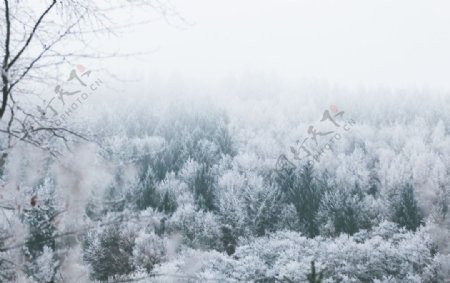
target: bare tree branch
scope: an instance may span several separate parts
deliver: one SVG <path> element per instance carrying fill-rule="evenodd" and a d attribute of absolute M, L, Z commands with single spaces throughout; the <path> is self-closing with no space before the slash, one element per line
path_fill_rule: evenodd
<path fill-rule="evenodd" d="M 48 45 L 47 44 L 41 52 L 41 53 L 36 56 L 26 68 L 24 72 L 20 75 L 18 79 L 13 82 L 10 87 L 10 92 L 13 87 L 23 79 L 39 60 L 42 59 L 46 52 L 50 50 L 52 48 L 66 36 L 68 35 L 70 31 L 74 26 L 78 24 L 81 19 L 80 17 L 76 22 L 71 25 L 56 39 Z"/>
<path fill-rule="evenodd" d="M 8 0 L 4 0 L 5 8 L 6 35 L 5 44 L 5 52 L 3 60 L 2 68 L 1 72 L 2 80 L 2 103 L 0 109 L 0 121 L 5 113 L 9 92 L 8 86 L 9 82 L 8 73 L 9 68 L 8 67 L 9 64 L 10 50 L 11 24 L 10 19 L 9 8 L 9 4 Z"/>
<path fill-rule="evenodd" d="M 42 21 L 54 6 L 56 4 L 56 0 L 53 0 L 49 7 L 44 11 L 38 19 L 28 37 L 25 43 L 16 56 L 14 56 L 10 63 L 7 65 L 9 69 L 20 57 L 29 45 L 35 34 L 35 33 Z"/>

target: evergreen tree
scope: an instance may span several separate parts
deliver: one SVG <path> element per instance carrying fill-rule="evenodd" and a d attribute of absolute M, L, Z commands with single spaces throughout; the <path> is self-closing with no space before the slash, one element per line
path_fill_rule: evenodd
<path fill-rule="evenodd" d="M 139 178 L 139 182 L 136 189 L 137 190 L 134 195 L 137 207 L 140 210 L 144 210 L 149 207 L 155 208 L 159 206 L 159 196 L 156 192 L 156 185 L 150 170 L 149 168 L 146 170 L 142 170 Z"/>
<path fill-rule="evenodd" d="M 318 182 L 313 176 L 313 165 L 307 164 L 300 173 L 288 175 L 288 177 L 281 180 L 281 188 L 286 197 L 286 201 L 291 203 L 295 206 L 301 227 L 299 228 L 309 237 L 313 237 L 319 235 L 319 226 L 317 216 L 322 199 L 322 197 L 326 189 L 325 185 Z"/>
<path fill-rule="evenodd" d="M 414 231 L 421 225 L 423 221 L 423 217 L 421 212 L 416 201 L 414 193 L 414 187 L 410 184 L 405 184 L 400 190 L 399 195 L 395 198 L 395 202 L 393 204 L 393 209 L 394 211 L 392 220 L 401 226 L 409 230 Z"/>
<path fill-rule="evenodd" d="M 191 185 L 191 189 L 193 190 L 194 195 L 197 206 L 203 209 L 210 211 L 215 209 L 214 183 L 214 179 L 210 174 L 209 170 L 206 165 L 202 165 L 198 171 L 196 177 Z"/>
<path fill-rule="evenodd" d="M 352 235 L 359 231 L 361 229 L 365 229 L 370 228 L 370 222 L 362 201 L 364 196 L 363 192 L 359 186 L 355 185 L 352 189 L 336 187 L 332 190 L 326 192 L 322 200 L 319 215 L 321 225 L 327 225 L 326 233 L 336 237 L 341 233 Z"/>
<path fill-rule="evenodd" d="M 54 282 L 57 270 L 56 257 L 53 252 L 56 247 L 55 235 L 56 233 L 56 228 L 54 224 L 54 220 L 58 213 L 54 206 L 53 200 L 51 195 L 46 197 L 47 198 L 40 199 L 35 195 L 30 200 L 31 209 L 25 211 L 23 215 L 24 222 L 28 224 L 29 230 L 29 235 L 26 241 L 23 252 L 27 261 L 26 268 L 26 272 L 40 282 Z M 42 266 L 40 263 L 44 258 L 48 266 Z M 42 185 L 39 189 L 43 189 Z"/>
<path fill-rule="evenodd" d="M 221 229 L 222 234 L 222 238 L 221 238 L 224 248 L 228 255 L 231 255 L 235 253 L 236 245 L 237 244 L 232 232 L 231 228 L 226 226 L 222 226 Z"/>
<path fill-rule="evenodd" d="M 5 167 L 7 161 L 8 153 L 6 152 L 1 152 L 0 155 L 0 179 L 3 176 Z"/>
<path fill-rule="evenodd" d="M 324 270 L 320 271 L 318 274 L 316 273 L 315 262 L 313 261 L 311 261 L 311 273 L 307 275 L 307 279 L 309 283 L 321 283 L 323 279 L 323 276 Z"/>
<path fill-rule="evenodd" d="M 166 191 L 162 200 L 159 207 L 159 211 L 169 214 L 173 213 L 176 209 L 176 201 L 171 198 L 168 191 Z"/>
<path fill-rule="evenodd" d="M 128 274 L 132 272 L 134 268 L 131 262 L 135 238 L 134 234 L 128 235 L 121 233 L 121 225 L 110 225 L 99 231 L 93 231 L 86 235 L 83 243 L 84 247 L 84 260 L 90 264 L 92 270 L 91 277 L 97 280 L 105 281 L 114 276 Z"/>
<path fill-rule="evenodd" d="M 11 232 L 4 228 L 6 227 L 1 227 L 0 230 L 0 282 L 13 282 L 17 279 L 16 275 L 16 267 L 13 261 L 9 260 L 11 256 L 11 252 L 6 251 L 7 243 L 6 245 L 6 240 L 12 237 Z"/>

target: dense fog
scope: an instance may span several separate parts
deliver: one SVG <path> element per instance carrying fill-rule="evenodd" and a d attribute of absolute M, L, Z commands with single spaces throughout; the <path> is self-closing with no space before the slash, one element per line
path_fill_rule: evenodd
<path fill-rule="evenodd" d="M 450 282 L 450 98 L 445 70 L 449 61 L 445 9 L 437 4 L 408 4 L 402 14 L 404 1 L 387 9 L 387 1 L 363 5 L 351 0 L 340 6 L 329 1 L 330 10 L 308 1 L 270 1 L 239 3 L 232 1 L 213 4 L 194 0 L 191 5 L 176 0 L 172 6 L 163 1 L 42 1 L 33 4 L 4 0 L 0 5 L 1 82 L 0 133 L 0 282 L 142 282 L 418 282 Z M 423 12 L 423 19 L 412 17 Z M 378 22 L 384 14 L 386 22 Z"/>

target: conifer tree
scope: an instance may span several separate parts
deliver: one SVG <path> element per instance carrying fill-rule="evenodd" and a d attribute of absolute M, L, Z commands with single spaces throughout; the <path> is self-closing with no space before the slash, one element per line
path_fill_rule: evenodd
<path fill-rule="evenodd" d="M 422 214 L 415 198 L 414 191 L 414 187 L 410 184 L 405 184 L 400 190 L 399 195 L 395 199 L 393 210 L 394 210 L 393 217 L 393 221 L 397 223 L 402 227 L 404 227 L 409 230 L 414 231 L 422 224 L 423 218 Z"/>

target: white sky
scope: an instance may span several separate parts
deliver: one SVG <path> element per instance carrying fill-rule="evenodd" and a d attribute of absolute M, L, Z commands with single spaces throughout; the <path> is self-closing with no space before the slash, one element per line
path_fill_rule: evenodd
<path fill-rule="evenodd" d="M 270 74 L 290 82 L 316 80 L 348 86 L 422 87 L 426 86 L 450 90 L 450 1 L 426 0 L 277 0 L 172 0 L 177 10 L 190 24 L 181 29 L 161 21 L 156 21 L 121 39 L 120 47 L 139 46 L 140 50 L 158 50 L 138 62 L 133 60 L 132 66 L 126 66 L 128 74 L 139 74 L 144 78 L 149 79 L 156 74 L 163 78 L 178 76 L 196 80 L 219 81 L 228 77 L 249 74 Z"/>

